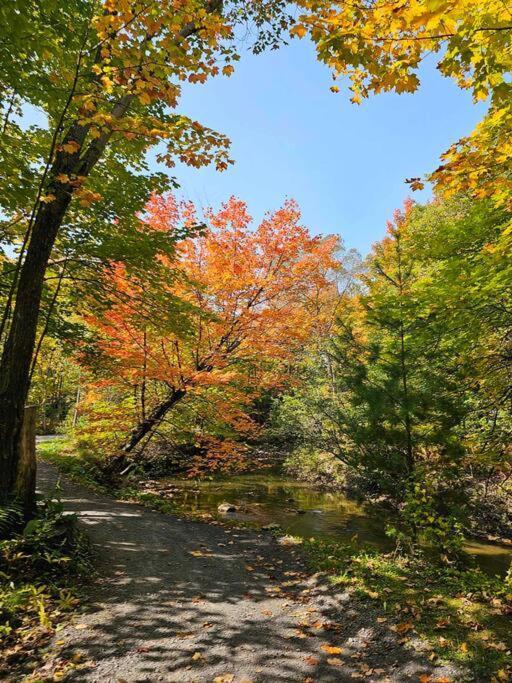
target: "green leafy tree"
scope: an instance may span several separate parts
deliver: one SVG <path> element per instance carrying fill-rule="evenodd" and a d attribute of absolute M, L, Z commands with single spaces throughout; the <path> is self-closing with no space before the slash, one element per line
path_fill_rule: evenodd
<path fill-rule="evenodd" d="M 135 212 L 143 207 L 151 190 L 161 191 L 170 184 L 163 174 L 149 171 L 146 151 L 162 142 L 159 160 L 171 167 L 177 159 L 194 167 L 213 162 L 221 171 L 229 162 L 227 138 L 176 112 L 182 82 L 200 83 L 222 72 L 229 76 L 238 57 L 235 36 L 238 26 L 250 24 L 255 28 L 254 50 L 277 46 L 287 21 L 282 0 L 253 2 L 210 0 L 165 1 L 73 0 L 64 4 L 51 0 L 17 0 L 1 5 L 0 14 L 4 33 L 0 50 L 0 162 L 3 170 L 0 185 L 0 208 L 6 219 L 2 224 L 3 308 L 0 332 L 4 344 L 0 366 L 0 503 L 10 498 L 16 476 L 21 425 L 28 391 L 47 270 L 63 258 L 67 266 L 93 256 L 107 261 L 127 257 L 142 270 L 160 254 L 172 251 L 176 236 L 151 234 L 142 228 Z M 25 124 L 27 112 L 37 112 L 43 123 Z"/>
<path fill-rule="evenodd" d="M 329 453 L 396 501 L 407 534 L 400 539 L 414 538 L 418 533 L 452 551 L 460 538 L 458 521 L 469 499 L 482 495 L 491 481 L 505 484 L 509 475 L 511 446 L 510 353 L 511 323 L 510 308 L 512 277 L 506 212 L 487 203 L 460 197 L 445 201 L 435 201 L 424 207 L 407 203 L 404 212 L 397 212 L 385 238 L 375 245 L 358 277 L 359 284 L 341 298 L 337 328 L 331 339 L 312 354 L 302 368 L 303 387 L 283 402 L 284 421 L 290 423 L 308 447 Z"/>

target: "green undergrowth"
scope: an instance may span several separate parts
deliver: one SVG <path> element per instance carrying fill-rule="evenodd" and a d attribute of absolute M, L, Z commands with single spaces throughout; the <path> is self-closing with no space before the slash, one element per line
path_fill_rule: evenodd
<path fill-rule="evenodd" d="M 417 635 L 427 643 L 428 655 L 432 661 L 448 661 L 459 665 L 468 671 L 473 681 L 508 681 L 512 675 L 512 633 L 510 627 L 510 614 L 512 610 L 512 578 L 491 577 L 473 567 L 442 566 L 425 557 L 407 557 L 365 549 L 360 547 L 310 539 L 303 544 L 313 570 L 327 572 L 333 585 L 350 589 L 357 598 L 378 603 L 381 610 L 380 623 L 387 624 L 400 635 L 405 645 Z"/>
<path fill-rule="evenodd" d="M 57 439 L 59 440 L 47 441 L 37 444 L 37 455 L 43 460 L 54 466 L 64 475 L 71 480 L 84 485 L 99 493 L 106 493 L 110 490 L 99 481 L 101 473 L 100 468 L 100 462 L 93 457 L 79 454 L 73 451 L 72 446 L 64 439 Z"/>
<path fill-rule="evenodd" d="M 62 505 L 56 500 L 45 499 L 39 502 L 36 517 L 25 524 L 20 516 L 9 514 L 10 529 L 3 528 L 3 538 L 0 542 L 0 680 L 22 680 L 24 674 L 34 669 L 44 657 L 44 650 L 54 633 L 79 606 L 81 585 L 92 573 L 90 549 L 85 535 L 77 529 L 75 516 L 64 514 Z"/>

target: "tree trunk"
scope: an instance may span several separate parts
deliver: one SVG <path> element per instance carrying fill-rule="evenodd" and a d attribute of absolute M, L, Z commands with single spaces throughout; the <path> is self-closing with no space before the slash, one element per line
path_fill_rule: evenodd
<path fill-rule="evenodd" d="M 112 134 L 111 130 L 92 140 L 81 154 L 88 131 L 88 127 L 75 122 L 70 128 L 56 154 L 45 190 L 45 201 L 39 200 L 24 261 L 21 267 L 11 325 L 0 363 L 0 505 L 13 497 L 19 459 L 20 438 L 24 408 L 30 385 L 31 365 L 35 348 L 38 321 L 45 274 L 53 247 L 75 190 L 75 186 L 69 182 L 63 182 L 57 178 L 78 176 L 86 178 L 99 160 Z M 133 96 L 127 95 L 119 100 L 112 110 L 112 118 L 121 119 L 129 109 Z M 65 152 L 66 143 L 75 143 L 76 151 Z"/>
<path fill-rule="evenodd" d="M 25 259 L 20 272 L 18 289 L 11 327 L 4 348 L 0 365 L 0 504 L 6 503 L 13 494 L 18 469 L 20 440 L 24 410 L 29 388 L 31 363 L 35 345 L 37 327 L 45 272 L 57 234 L 71 199 L 71 194 L 61 185 L 53 201 L 39 205 Z"/>
<path fill-rule="evenodd" d="M 85 145 L 90 125 L 74 121 L 59 145 L 44 188 L 45 202 L 39 199 L 25 258 L 20 270 L 16 299 L 10 328 L 0 363 L 0 504 L 7 502 L 14 495 L 20 452 L 20 438 L 23 419 L 23 412 L 30 385 L 30 370 L 34 350 L 44 276 L 53 247 L 76 186 L 56 179 L 63 176 L 87 178 L 105 150 L 112 136 L 113 128 L 108 129 Z M 128 111 L 135 97 L 134 92 L 126 92 L 114 105 L 111 111 L 112 121 L 122 119 Z M 191 23 L 184 26 L 178 35 L 184 39 L 199 30 L 195 24 Z M 210 0 L 205 8 L 209 14 L 222 10 L 222 0 Z M 74 84 L 68 100 L 69 105 L 75 92 L 82 55 L 78 57 Z M 76 143 L 77 149 L 73 152 L 64 152 L 66 143 Z M 130 451 L 152 426 L 131 446 L 126 444 Z M 54 136 L 56 141 L 63 118 Z M 152 36 L 148 35 L 147 41 L 151 41 Z"/>
<path fill-rule="evenodd" d="M 36 484 L 36 415 L 37 411 L 36 406 L 27 406 L 24 411 L 24 415 L 20 443 L 20 458 L 15 488 L 16 490 L 16 498 L 22 503 L 24 512 L 25 519 L 28 520 L 32 518 L 36 510 L 35 498 Z"/>
<path fill-rule="evenodd" d="M 112 474 L 121 473 L 125 466 L 127 461 L 127 456 L 142 440 L 146 435 L 150 434 L 165 416 L 170 409 L 181 400 L 186 394 L 186 390 L 180 389 L 173 391 L 162 401 L 153 408 L 146 418 L 142 419 L 132 431 L 127 441 L 119 447 L 117 454 L 111 458 L 106 468 L 108 474 Z"/>

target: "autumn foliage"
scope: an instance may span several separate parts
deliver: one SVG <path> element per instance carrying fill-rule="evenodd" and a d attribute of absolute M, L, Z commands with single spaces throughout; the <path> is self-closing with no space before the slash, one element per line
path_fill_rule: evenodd
<path fill-rule="evenodd" d="M 460 192 L 471 192 L 476 198 L 492 197 L 498 204 L 510 207 L 511 189 L 511 158 L 512 86 L 509 78 L 512 25 L 510 8 L 500 0 L 409 0 L 405 2 L 390 2 L 386 0 L 334 3 L 329 1 L 299 0 L 303 11 L 291 32 L 300 38 L 308 34 L 316 44 L 319 57 L 332 71 L 335 81 L 345 75 L 350 79 L 353 102 L 359 103 L 365 98 L 381 92 L 414 93 L 420 85 L 420 68 L 425 58 L 435 54 L 437 69 L 445 76 L 454 80 L 459 87 L 470 92 L 475 102 L 488 100 L 490 109 L 471 134 L 454 143 L 442 156 L 442 165 L 428 178 L 434 183 L 439 194 L 452 196 Z M 412 178 L 411 183 L 413 190 L 424 185 L 419 178 Z M 336 93 L 339 89 L 336 84 L 331 89 Z"/>
<path fill-rule="evenodd" d="M 338 241 L 336 237 L 313 237 L 300 223 L 300 212 L 295 202 L 289 200 L 278 210 L 268 215 L 254 228 L 245 203 L 233 197 L 218 210 L 208 209 L 203 217 L 207 223 L 198 236 L 185 239 L 178 244 L 176 262 L 166 264 L 174 273 L 173 285 L 154 297 L 147 286 L 131 278 L 122 265 L 114 266 L 105 276 L 113 293 L 108 308 L 87 319 L 98 335 L 93 361 L 100 366 L 100 385 L 137 398 L 132 403 L 132 419 L 137 420 L 137 436 L 122 446 L 129 452 L 154 430 L 171 410 L 183 401 L 195 405 L 195 425 L 223 422 L 220 437 L 196 427 L 191 437 L 200 451 L 209 453 L 211 460 L 223 462 L 226 456 L 239 457 L 244 448 L 231 439 L 228 444 L 225 434 L 251 436 L 258 430 L 251 416 L 251 405 L 260 393 L 285 385 L 290 365 L 312 336 L 322 335 L 330 323 L 335 290 L 332 274 L 338 265 L 335 257 Z M 183 225 L 195 226 L 200 222 L 195 206 L 168 196 L 154 196 L 148 204 L 145 222 L 154 230 L 174 231 Z M 168 306 L 177 310 L 177 300 L 181 306 L 178 314 L 169 316 Z"/>

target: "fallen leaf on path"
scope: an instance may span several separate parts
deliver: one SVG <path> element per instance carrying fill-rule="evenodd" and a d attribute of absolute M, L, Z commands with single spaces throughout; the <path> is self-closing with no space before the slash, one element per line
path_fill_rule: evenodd
<path fill-rule="evenodd" d="M 343 650 L 342 651 L 342 647 L 332 646 L 328 644 L 322 644 L 320 647 L 323 651 L 329 654 L 341 654 Z"/>
<path fill-rule="evenodd" d="M 408 632 L 413 629 L 413 623 L 411 622 L 402 622 L 404 623 L 400 623 L 393 627 L 390 628 L 400 634 L 403 634 Z"/>
<path fill-rule="evenodd" d="M 501 642 L 496 642 L 498 643 L 490 642 L 492 643 L 487 643 L 486 646 L 488 649 L 492 649 L 498 651 L 505 651 L 507 650 L 507 646 L 505 643 Z"/>
<path fill-rule="evenodd" d="M 419 677 L 419 683 L 430 683 L 432 679 L 430 674 L 424 674 Z"/>
<path fill-rule="evenodd" d="M 318 663 L 319 665 L 319 659 L 313 656 L 309 656 L 304 659 L 305 663 L 306 663 L 311 666 L 316 666 Z"/>
<path fill-rule="evenodd" d="M 203 657 L 201 653 L 199 652 L 195 652 L 192 656 L 192 660 L 194 661 L 198 661 L 202 659 Z"/>
<path fill-rule="evenodd" d="M 218 676 L 214 678 L 214 683 L 232 683 L 234 679 L 234 674 L 224 674 Z"/>
<path fill-rule="evenodd" d="M 332 657 L 333 658 L 328 658 L 327 661 L 328 664 L 334 666 L 338 666 L 343 664 L 343 662 L 340 658 Z"/>
<path fill-rule="evenodd" d="M 146 653 L 151 651 L 149 647 L 145 646 L 141 646 L 136 648 L 136 652 L 141 653 Z"/>

